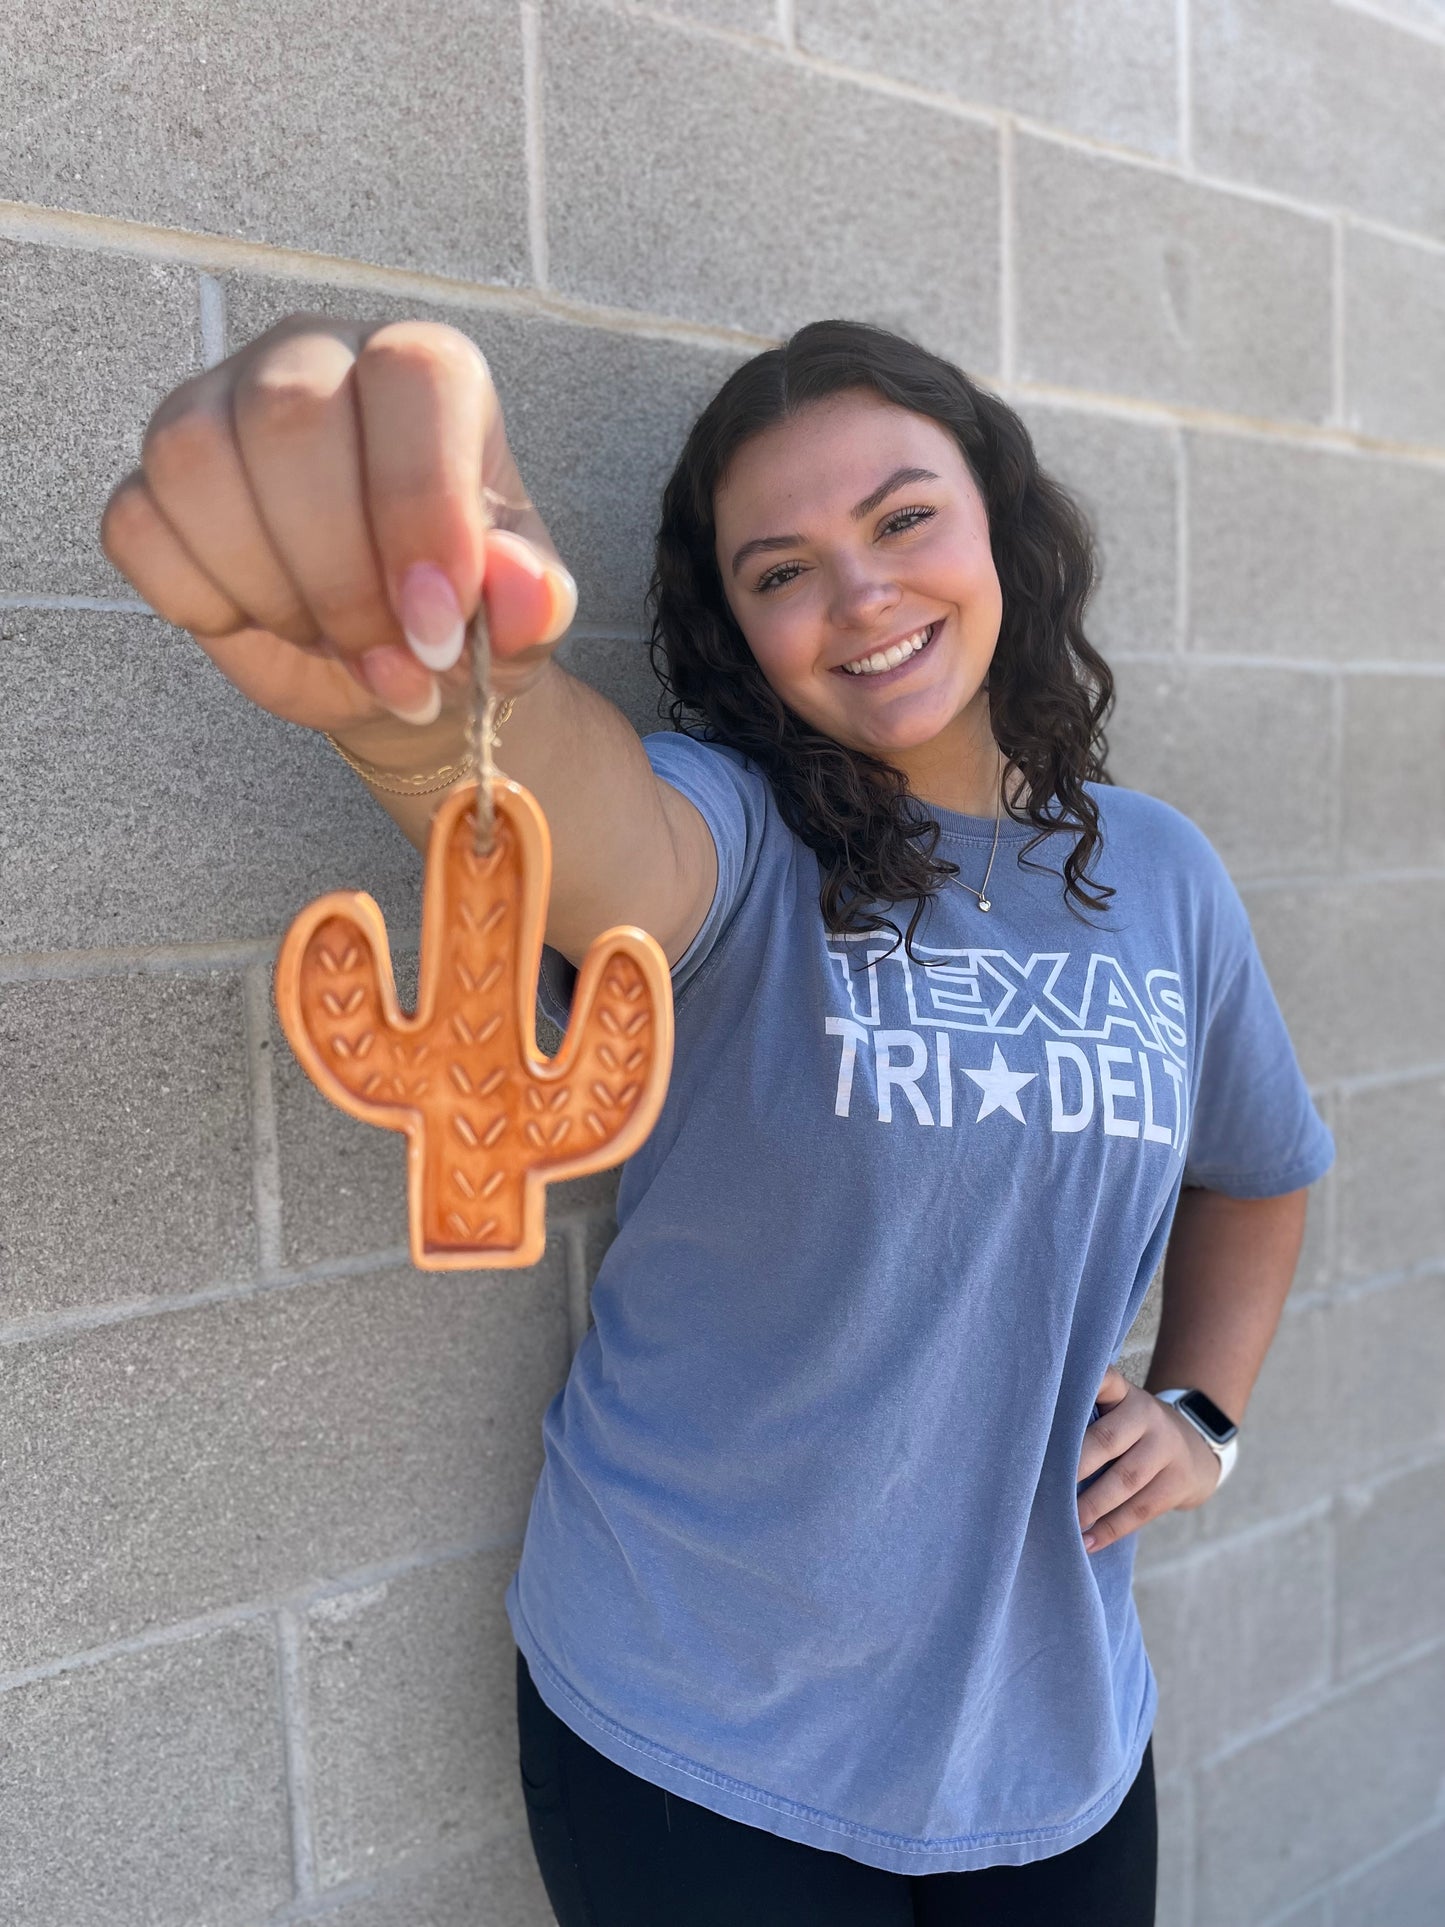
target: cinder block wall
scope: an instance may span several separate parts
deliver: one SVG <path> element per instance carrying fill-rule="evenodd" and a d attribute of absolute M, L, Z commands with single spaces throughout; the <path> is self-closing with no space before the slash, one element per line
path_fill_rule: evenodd
<path fill-rule="evenodd" d="M 1304 1063 L 1341 1145 L 1230 1489 L 1213 1505 L 1148 1529 L 1139 1590 L 1162 1683 L 1163 1927 L 1430 1927 L 1445 1917 L 1445 1203 L 1445 170 L 1442 0 L 615 0 L 440 0 L 371 10 L 40 0 L 0 26 L 0 450 L 0 1919 L 19 1927 L 539 1927 L 548 1920 L 513 1785 L 510 1646 L 500 1608 L 539 1458 L 538 1422 L 586 1319 L 586 1286 L 609 1234 L 611 1186 L 584 1182 L 555 1197 L 548 1254 L 530 1274 L 417 1276 L 405 1265 L 400 1143 L 332 1112 L 300 1077 L 271 1023 L 268 974 L 278 931 L 311 893 L 350 882 L 378 894 L 404 950 L 417 921 L 417 859 L 321 742 L 254 712 L 110 572 L 95 543 L 98 514 L 162 392 L 291 310 L 445 317 L 493 358 L 524 470 L 582 584 L 571 663 L 651 726 L 638 612 L 655 492 L 691 414 L 738 358 L 810 316 L 859 314 L 909 329 L 1002 388 L 1097 516 L 1108 566 L 1095 629 L 1120 671 L 1116 775 L 1177 802 L 1212 834 L 1244 888 Z"/>

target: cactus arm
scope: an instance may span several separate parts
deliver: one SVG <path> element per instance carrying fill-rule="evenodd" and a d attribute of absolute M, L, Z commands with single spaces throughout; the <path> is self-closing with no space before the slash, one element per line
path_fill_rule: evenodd
<path fill-rule="evenodd" d="M 336 1105 L 362 1121 L 409 1133 L 419 1122 L 414 1100 L 426 1092 L 425 1050 L 414 1023 L 400 1012 L 384 920 L 375 901 L 365 893 L 337 890 L 314 901 L 295 918 L 282 941 L 276 969 L 275 1000 L 288 1041 L 312 1081 Z"/>
<path fill-rule="evenodd" d="M 653 1126 L 666 1092 L 673 1052 L 673 1012 L 669 971 L 661 948 L 649 934 L 634 926 L 619 926 L 598 935 L 584 956 L 575 988 L 570 1021 L 557 1056 L 549 1061 L 532 1047 L 528 1054 L 528 1107 L 540 1115 L 524 1126 L 538 1157 L 538 1169 L 545 1182 L 558 1181 L 622 1162 L 641 1146 Z M 543 1118 L 550 1112 L 574 1117 L 576 1128 L 556 1139 Z"/>

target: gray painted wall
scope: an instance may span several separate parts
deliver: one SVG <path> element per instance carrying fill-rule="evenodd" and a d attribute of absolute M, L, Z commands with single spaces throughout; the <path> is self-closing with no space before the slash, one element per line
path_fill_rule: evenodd
<path fill-rule="evenodd" d="M 17 1927 L 538 1927 L 547 1920 L 513 1784 L 509 1641 L 500 1609 L 539 1459 L 538 1419 L 585 1322 L 587 1283 L 609 1234 L 611 1184 L 587 1180 L 555 1195 L 548 1255 L 530 1274 L 416 1275 L 405 1265 L 400 1143 L 331 1111 L 296 1071 L 270 1020 L 268 971 L 278 931 L 311 893 L 350 882 L 377 893 L 396 932 L 415 928 L 418 861 L 321 742 L 248 709 L 186 639 L 145 612 L 97 551 L 97 516 L 162 392 L 290 310 L 446 317 L 493 358 L 524 471 L 582 585 L 572 662 L 649 727 L 653 701 L 636 634 L 652 502 L 688 418 L 736 359 L 807 317 L 843 311 L 906 327 L 1002 388 L 1097 516 L 1108 566 L 1095 629 L 1120 672 L 1116 773 L 1194 814 L 1237 875 L 1342 1159 L 1318 1196 L 1301 1273 L 1225 1495 L 1147 1529 L 1139 1591 L 1162 1681 L 1163 1927 L 1431 1927 L 1445 1917 L 1445 1185 L 1445 158 L 1445 3 L 1430 0 L 694 0 L 421 0 L 369 11 L 184 0 L 40 0 L 0 25 L 0 768 L 0 1917 Z"/>

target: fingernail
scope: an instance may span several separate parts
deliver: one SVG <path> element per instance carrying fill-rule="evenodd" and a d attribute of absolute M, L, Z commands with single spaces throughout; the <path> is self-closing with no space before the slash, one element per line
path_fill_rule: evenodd
<path fill-rule="evenodd" d="M 367 687 L 398 719 L 422 727 L 437 720 L 441 707 L 441 690 L 434 677 L 427 674 L 425 695 L 417 692 L 418 667 L 406 651 L 394 646 L 384 646 L 367 651 L 356 662 L 357 671 Z"/>
<path fill-rule="evenodd" d="M 576 614 L 578 598 L 577 586 L 569 571 L 560 565 L 553 565 L 549 572 L 549 584 L 552 600 L 551 613 L 547 630 L 541 641 L 549 644 L 559 639 L 570 626 Z"/>
<path fill-rule="evenodd" d="M 437 565 L 419 562 L 406 571 L 399 588 L 397 613 L 411 651 L 424 666 L 435 671 L 445 671 L 457 661 L 463 648 L 465 627 L 450 579 Z"/>
<path fill-rule="evenodd" d="M 1083 1538 L 1083 1544 L 1086 1550 L 1092 1551 L 1095 1547 L 1097 1542 L 1094 1536 L 1090 1533 L 1086 1533 Z"/>

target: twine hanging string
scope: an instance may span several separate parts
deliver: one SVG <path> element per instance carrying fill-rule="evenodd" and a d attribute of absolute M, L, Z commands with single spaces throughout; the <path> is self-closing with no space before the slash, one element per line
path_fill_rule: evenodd
<path fill-rule="evenodd" d="M 470 743 L 477 785 L 474 819 L 474 849 L 477 856 L 490 854 L 494 845 L 495 821 L 493 789 L 496 767 L 493 752 L 496 741 L 496 703 L 491 684 L 491 647 L 484 598 L 481 598 L 469 626 L 472 672 Z"/>
<path fill-rule="evenodd" d="M 474 848 L 477 855 L 491 854 L 495 832 L 495 814 L 492 790 L 497 771 L 493 753 L 499 741 L 499 729 L 511 713 L 511 700 L 499 705 L 491 687 L 491 647 L 485 600 L 482 595 L 468 629 L 472 668 L 472 698 L 468 737 L 477 780 L 477 797 L 474 815 Z M 480 495 L 487 526 L 520 529 L 524 516 L 534 512 L 530 498 L 511 499 L 484 483 Z"/>

